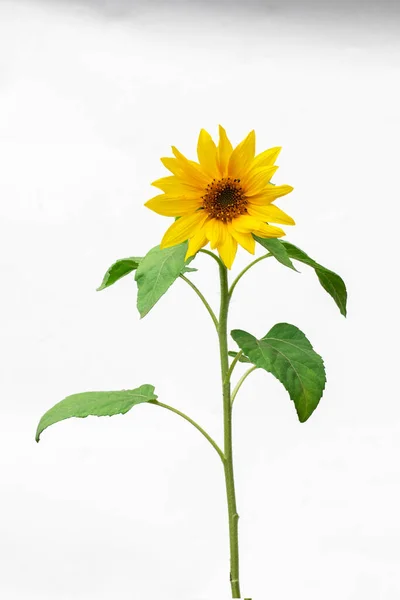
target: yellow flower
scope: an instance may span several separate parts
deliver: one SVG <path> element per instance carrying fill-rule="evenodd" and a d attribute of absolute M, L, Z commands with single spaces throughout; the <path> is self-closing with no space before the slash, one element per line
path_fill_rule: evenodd
<path fill-rule="evenodd" d="M 234 150 L 224 130 L 220 125 L 218 147 L 203 128 L 200 133 L 197 148 L 198 162 L 190 161 L 172 145 L 172 150 L 175 158 L 161 158 L 162 163 L 173 175 L 156 180 L 151 184 L 164 192 L 144 203 L 148 208 L 163 216 L 180 217 L 167 230 L 160 244 L 162 249 L 189 241 L 186 259 L 192 256 L 209 243 L 212 249 L 217 249 L 224 264 L 230 269 L 235 257 L 238 244 L 254 255 L 255 243 L 252 233 L 263 238 L 279 238 L 286 234 L 281 228 L 270 225 L 270 222 L 289 225 L 295 225 L 293 218 L 271 203 L 277 198 L 291 192 L 293 188 L 288 185 L 274 185 L 269 182 L 278 167 L 273 165 L 281 149 L 276 146 L 255 156 L 255 134 L 254 129 Z"/>

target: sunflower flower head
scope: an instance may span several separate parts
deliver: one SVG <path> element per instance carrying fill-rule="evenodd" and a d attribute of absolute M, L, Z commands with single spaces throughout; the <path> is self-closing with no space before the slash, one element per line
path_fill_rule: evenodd
<path fill-rule="evenodd" d="M 238 244 L 251 253 L 255 253 L 255 240 L 252 234 L 265 238 L 278 238 L 286 235 L 282 229 L 269 223 L 295 225 L 294 220 L 272 203 L 279 197 L 288 194 L 293 188 L 288 185 L 273 185 L 270 180 L 278 168 L 275 163 L 281 148 L 276 146 L 255 156 L 255 131 L 251 131 L 243 141 L 233 148 L 224 128 L 220 126 L 218 147 L 204 128 L 200 132 L 197 148 L 198 162 L 189 160 L 172 145 L 174 157 L 162 158 L 162 162 L 172 175 L 156 180 L 151 184 L 163 192 L 144 203 L 148 208 L 163 216 L 180 217 L 166 230 L 160 245 L 162 249 L 188 241 L 187 259 L 209 243 L 211 248 L 217 250 L 226 267 L 230 269 L 236 255 Z"/>

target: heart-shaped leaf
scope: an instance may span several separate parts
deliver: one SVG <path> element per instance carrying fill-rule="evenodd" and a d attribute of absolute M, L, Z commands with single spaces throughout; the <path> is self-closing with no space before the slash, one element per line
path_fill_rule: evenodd
<path fill-rule="evenodd" d="M 285 323 L 277 323 L 263 338 L 259 339 L 242 330 L 232 330 L 231 335 L 240 348 L 255 366 L 262 368 L 271 373 L 284 385 L 295 405 L 300 422 L 306 421 L 316 408 L 322 396 L 326 381 L 324 365 L 321 356 L 317 354 L 303 332 L 293 325 Z"/>

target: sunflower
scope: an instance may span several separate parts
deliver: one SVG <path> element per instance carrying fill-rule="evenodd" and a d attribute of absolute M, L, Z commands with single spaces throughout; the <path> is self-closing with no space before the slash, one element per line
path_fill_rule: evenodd
<path fill-rule="evenodd" d="M 274 165 L 281 148 L 276 146 L 255 156 L 255 133 L 253 129 L 234 150 L 223 127 L 219 126 L 219 138 L 218 147 L 204 128 L 200 132 L 197 148 L 198 162 L 190 161 L 172 145 L 173 157 L 161 158 L 162 164 L 173 174 L 154 181 L 152 185 L 164 192 L 145 202 L 145 206 L 164 216 L 179 217 L 167 230 L 160 245 L 163 249 L 188 241 L 187 260 L 210 242 L 211 249 L 217 249 L 224 264 L 230 269 L 236 255 L 238 244 L 253 255 L 255 251 L 255 240 L 252 234 L 265 238 L 278 238 L 286 235 L 282 229 L 269 224 L 274 223 L 289 225 L 295 224 L 292 218 L 273 204 L 274 200 L 291 192 L 293 188 L 288 185 L 274 185 L 270 181 L 278 167 Z"/>

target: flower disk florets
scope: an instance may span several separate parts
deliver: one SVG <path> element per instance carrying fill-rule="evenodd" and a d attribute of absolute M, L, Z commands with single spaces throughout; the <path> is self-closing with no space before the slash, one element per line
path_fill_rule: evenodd
<path fill-rule="evenodd" d="M 237 217 L 247 213 L 246 209 L 247 201 L 244 195 L 243 190 L 240 184 L 240 179 L 235 179 L 228 177 L 219 180 L 215 179 L 206 186 L 206 192 L 202 197 L 204 210 L 208 213 L 211 218 L 214 218 L 226 223 Z"/>

